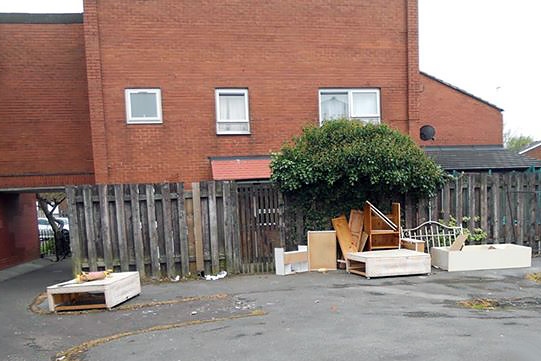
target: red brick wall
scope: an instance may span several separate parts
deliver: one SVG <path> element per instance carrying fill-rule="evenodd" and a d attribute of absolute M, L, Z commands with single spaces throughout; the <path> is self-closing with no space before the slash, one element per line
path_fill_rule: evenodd
<path fill-rule="evenodd" d="M 57 185 L 93 182 L 93 167 L 88 108 L 83 29 L 83 24 L 5 24 L 0 24 L 0 132 L 2 139 L 0 143 L 0 188 Z"/>
<path fill-rule="evenodd" d="M 436 130 L 435 141 L 419 142 L 423 145 L 503 145 L 503 119 L 500 110 L 422 74 L 421 78 L 422 88 L 421 97 L 421 125 L 432 125 Z M 420 133 L 417 128 L 416 134 Z"/>
<path fill-rule="evenodd" d="M 96 179 L 97 183 L 134 182 L 189 181 L 211 178 L 209 156 L 249 155 L 264 154 L 278 150 L 282 143 L 298 133 L 305 124 L 318 122 L 318 89 L 336 87 L 380 87 L 383 121 L 408 133 L 408 117 L 418 115 L 416 93 L 408 97 L 408 88 L 418 89 L 418 74 L 417 33 L 408 37 L 408 30 L 417 27 L 417 0 L 280 0 L 266 3 L 258 0 L 196 1 L 180 0 L 115 1 L 87 0 L 85 4 L 85 34 Z M 241 87 L 249 89 L 251 136 L 217 136 L 215 130 L 215 107 L 214 92 L 216 87 Z M 124 89 L 133 87 L 161 87 L 164 123 L 160 125 L 127 125 L 125 119 Z M 408 68 L 408 57 L 414 66 Z"/>
<path fill-rule="evenodd" d="M 38 258 L 40 257 L 37 225 L 37 216 L 35 194 L 22 194 L 0 193 L 0 269 L 3 269 Z"/>
<path fill-rule="evenodd" d="M 523 155 L 538 159 L 540 159 L 541 161 L 541 146 L 539 146 L 527 152 L 523 153 Z"/>

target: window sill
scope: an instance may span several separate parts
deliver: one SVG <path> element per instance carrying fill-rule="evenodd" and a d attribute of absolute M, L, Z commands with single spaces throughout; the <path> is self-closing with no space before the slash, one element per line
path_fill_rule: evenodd
<path fill-rule="evenodd" d="M 163 120 L 157 121 L 153 121 L 148 120 L 144 121 L 126 121 L 126 125 L 162 125 L 164 124 Z"/>
<path fill-rule="evenodd" d="M 221 133 L 216 133 L 217 136 L 247 136 L 251 135 L 251 132 L 219 132 Z"/>

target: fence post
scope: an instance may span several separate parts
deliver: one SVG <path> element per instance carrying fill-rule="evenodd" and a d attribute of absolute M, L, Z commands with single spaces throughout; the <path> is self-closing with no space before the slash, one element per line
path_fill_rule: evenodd
<path fill-rule="evenodd" d="M 142 278 L 145 278 L 146 275 L 144 257 L 144 248 L 142 234 L 142 229 L 141 216 L 139 194 L 139 185 L 135 184 L 130 184 L 130 196 L 132 216 L 132 226 L 134 245 L 135 254 L 136 262 L 136 266 Z"/>
<path fill-rule="evenodd" d="M 174 255 L 174 236 L 172 222 L 172 218 L 171 193 L 169 184 L 162 184 L 161 187 L 162 203 L 163 219 L 165 254 L 166 261 L 167 275 L 170 279 L 176 276 L 175 268 Z"/>
<path fill-rule="evenodd" d="M 88 256 L 88 263 L 90 271 L 97 271 L 97 257 L 95 236 L 94 227 L 93 207 L 92 198 L 92 189 L 90 185 L 85 185 L 83 188 L 83 200 L 84 210 L 85 232 L 87 244 Z"/>
<path fill-rule="evenodd" d="M 147 202 L 147 213 L 149 236 L 150 245 L 149 245 L 151 260 L 151 267 L 152 277 L 160 277 L 161 273 L 159 255 L 158 237 L 157 228 L 155 205 L 154 186 L 149 184 L 145 186 Z"/>
<path fill-rule="evenodd" d="M 219 266 L 219 250 L 218 235 L 217 212 L 216 182 L 211 180 L 208 184 L 208 203 L 209 217 L 210 239 L 211 265 L 212 272 L 216 273 L 220 271 Z"/>
<path fill-rule="evenodd" d="M 128 253 L 127 238 L 124 199 L 124 193 L 122 184 L 118 184 L 114 186 L 115 204 L 117 224 L 117 229 L 118 241 L 120 260 L 120 267 L 122 272 L 129 271 L 129 262 Z"/>
<path fill-rule="evenodd" d="M 107 185 L 98 185 L 99 202 L 100 210 L 101 232 L 101 237 L 103 241 L 103 246 L 105 269 L 113 269 L 113 256 L 111 236 L 110 221 L 109 210 L 108 193 L 108 189 Z"/>
<path fill-rule="evenodd" d="M 73 186 L 67 186 L 66 191 L 69 217 L 70 221 L 70 244 L 72 256 L 72 266 L 74 275 L 80 273 L 82 269 L 81 262 L 82 255 L 81 254 L 81 242 L 79 226 L 79 219 L 77 214 L 76 199 L 76 188 Z"/>
<path fill-rule="evenodd" d="M 192 198 L 193 202 L 194 224 L 195 247 L 196 255 L 196 269 L 198 273 L 204 271 L 204 259 L 203 240 L 202 229 L 201 208 L 200 187 L 200 183 L 196 182 L 192 182 Z"/>

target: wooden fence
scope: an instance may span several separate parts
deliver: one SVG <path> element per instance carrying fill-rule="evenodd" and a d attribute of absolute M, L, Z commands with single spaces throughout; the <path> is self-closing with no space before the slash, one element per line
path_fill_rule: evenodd
<path fill-rule="evenodd" d="M 163 277 L 187 276 L 198 272 L 216 273 L 223 269 L 231 273 L 238 273 L 246 270 L 241 264 L 240 229 L 238 219 L 237 186 L 235 182 L 204 182 L 191 184 L 191 190 L 185 191 L 183 183 L 80 186 L 66 188 L 70 218 L 71 243 L 74 268 L 76 272 L 83 268 L 91 270 L 116 268 L 125 271 L 137 269 L 142 276 Z"/>
<path fill-rule="evenodd" d="M 186 191 L 182 183 L 81 186 L 67 188 L 74 270 L 78 272 L 82 268 L 93 270 L 113 267 L 124 271 L 138 269 L 142 276 L 163 277 L 187 276 L 199 272 L 216 273 L 224 268 L 231 273 L 273 272 L 274 268 L 273 248 L 306 243 L 306 231 L 302 215 L 290 212 L 281 195 L 269 183 L 202 182 L 191 184 L 191 190 Z M 541 233 L 541 175 L 537 173 L 513 173 L 499 174 L 460 174 L 442 188 L 435 197 L 429 200 L 414 201 L 406 196 L 401 202 L 403 206 L 403 226 L 411 228 L 427 220 L 443 220 L 468 218 L 462 225 L 473 231 L 476 227 L 485 230 L 488 235 L 485 243 L 515 243 L 530 246 L 538 251 Z"/>
<path fill-rule="evenodd" d="M 541 174 L 529 172 L 509 172 L 505 173 L 488 173 L 456 174 L 433 198 L 417 200 L 411 197 L 399 197 L 392 200 L 402 204 L 402 228 L 412 228 L 428 220 L 442 220 L 447 223 L 451 217 L 473 232 L 475 228 L 479 228 L 487 232 L 487 238 L 481 243 L 513 243 L 530 246 L 536 251 L 540 252 L 541 232 Z M 304 244 L 307 230 L 302 215 L 297 214 L 285 220 L 287 233 L 286 242 L 288 244 Z M 286 206 L 286 214 L 290 215 Z M 287 237 L 293 237 L 292 242 Z M 358 205 L 361 210 L 363 205 Z"/>
<path fill-rule="evenodd" d="M 427 220 L 442 220 L 447 221 L 452 217 L 460 221 L 466 216 L 463 226 L 473 232 L 475 228 L 480 228 L 487 232 L 486 243 L 513 243 L 530 246 L 538 251 L 541 238 L 541 174 L 530 172 L 511 172 L 507 173 L 495 173 L 457 174 L 452 181 L 445 185 L 433 199 L 416 202 L 408 199 L 404 208 L 406 227 L 410 228 Z"/>

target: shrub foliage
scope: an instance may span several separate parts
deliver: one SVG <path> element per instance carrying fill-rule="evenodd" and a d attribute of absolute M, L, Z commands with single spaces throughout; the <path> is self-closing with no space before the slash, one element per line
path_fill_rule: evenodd
<path fill-rule="evenodd" d="M 330 217 L 362 206 L 366 199 L 380 205 L 407 193 L 413 196 L 424 197 L 432 195 L 445 181 L 445 172 L 436 164 L 407 136 L 384 125 L 365 124 L 347 120 L 336 120 L 324 123 L 321 127 L 311 126 L 304 129 L 302 134 L 283 146 L 279 152 L 272 155 L 271 167 L 272 171 L 271 179 L 285 196 L 289 204 L 304 212 L 307 225 L 313 229 L 328 228 Z"/>

